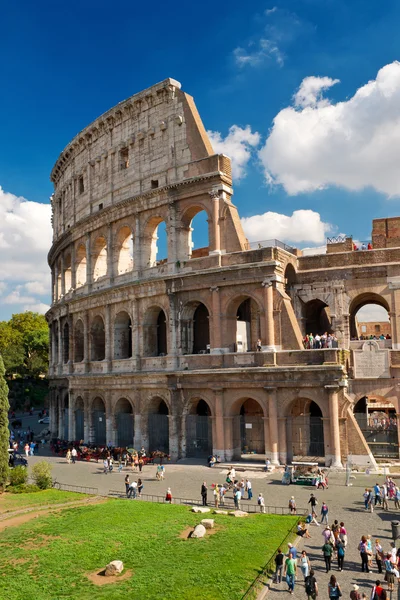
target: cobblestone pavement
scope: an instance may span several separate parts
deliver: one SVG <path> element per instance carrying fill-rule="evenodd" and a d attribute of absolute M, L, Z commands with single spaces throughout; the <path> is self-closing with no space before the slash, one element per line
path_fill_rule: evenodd
<path fill-rule="evenodd" d="M 297 485 L 285 486 L 281 484 L 281 473 L 266 474 L 250 470 L 246 472 L 237 472 L 237 478 L 247 477 L 251 480 L 253 488 L 253 501 L 255 502 L 259 492 L 263 493 L 266 505 L 287 507 L 290 496 L 294 494 L 298 508 L 306 508 L 311 492 L 315 493 L 319 503 L 319 510 L 323 499 L 329 506 L 329 525 L 333 523 L 334 519 L 343 520 L 348 532 L 348 543 L 343 572 L 337 572 L 337 562 L 333 560 L 333 570 L 342 588 L 343 598 L 348 598 L 354 582 L 360 586 L 360 592 L 365 592 L 369 600 L 372 583 L 378 578 L 376 564 L 373 565 L 373 572 L 369 574 L 361 572 L 359 554 L 357 548 L 361 535 L 371 534 L 374 540 L 379 537 L 384 549 L 389 549 L 391 540 L 391 520 L 400 519 L 400 514 L 393 509 L 393 503 L 389 503 L 389 512 L 377 508 L 372 515 L 364 510 L 362 496 L 365 487 L 373 487 L 376 481 L 383 482 L 383 476 L 374 476 L 356 475 L 351 487 L 345 487 L 345 473 L 331 473 L 329 480 L 329 488 L 324 491 Z M 144 467 L 141 477 L 144 484 L 144 493 L 164 496 L 167 487 L 171 487 L 173 496 L 190 499 L 200 499 L 200 488 L 203 481 L 207 482 L 209 489 L 213 482 L 224 482 L 226 470 L 216 467 L 211 469 L 201 464 L 189 464 L 196 461 L 188 461 L 177 464 L 166 464 L 166 481 L 160 482 L 155 479 L 156 466 Z M 53 464 L 53 476 L 61 483 L 97 487 L 100 494 L 107 494 L 110 489 L 124 491 L 124 478 L 127 472 L 138 478 L 139 472 L 132 473 L 132 469 L 126 468 L 119 474 L 117 470 L 104 475 L 101 462 L 80 462 L 68 465 L 61 457 L 45 456 Z M 323 543 L 322 528 L 314 525 L 310 529 L 311 539 L 300 540 L 299 549 L 306 549 L 315 572 L 320 591 L 319 598 L 328 598 L 327 586 L 330 574 L 326 574 L 321 550 Z M 269 596 L 270 600 L 277 600 L 279 596 L 288 594 L 286 585 L 283 581 L 280 585 L 273 584 Z M 299 570 L 293 597 L 306 599 L 302 575 Z M 41 459 L 43 456 L 29 458 L 29 465 Z M 212 500 L 211 490 L 208 501 Z"/>

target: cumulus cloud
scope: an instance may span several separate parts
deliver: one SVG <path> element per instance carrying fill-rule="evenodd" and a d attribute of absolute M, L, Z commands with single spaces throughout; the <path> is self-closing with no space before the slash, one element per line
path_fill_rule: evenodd
<path fill-rule="evenodd" d="M 328 77 L 309 77 L 304 79 L 294 98 L 294 105 L 283 109 L 276 116 L 269 136 L 259 154 L 268 183 L 281 184 L 290 195 L 318 190 L 332 185 L 355 191 L 370 187 L 390 197 L 400 196 L 400 171 L 398 167 L 398 158 L 400 151 L 400 63 L 396 61 L 379 70 L 376 78 L 358 89 L 352 97 L 345 101 L 335 103 L 323 96 L 323 92 L 339 82 Z"/>
<path fill-rule="evenodd" d="M 251 66 L 254 67 L 262 64 L 269 60 L 274 61 L 281 68 L 284 64 L 284 54 L 279 48 L 276 42 L 270 39 L 261 38 L 255 46 L 250 46 L 246 48 L 238 47 L 234 50 L 234 56 L 236 63 L 239 67 Z"/>
<path fill-rule="evenodd" d="M 362 307 L 357 313 L 356 318 L 358 322 L 389 322 L 389 316 L 386 310 L 382 307 L 378 305 L 373 304 L 369 304 Z"/>
<path fill-rule="evenodd" d="M 15 311 L 26 310 L 25 306 L 39 306 L 43 304 L 41 311 L 46 304 L 50 291 L 50 274 L 47 262 L 47 253 L 52 243 L 51 218 L 51 205 L 33 202 L 6 192 L 0 186 L 0 256 L 1 272 L 0 293 L 6 294 L 1 303 L 10 307 L 10 313 Z"/>
<path fill-rule="evenodd" d="M 320 244 L 324 241 L 326 234 L 332 230 L 332 226 L 328 223 L 322 221 L 319 213 L 311 210 L 297 210 L 290 216 L 269 211 L 263 214 L 241 219 L 243 228 L 246 235 L 250 241 L 260 241 L 270 239 L 277 239 L 286 242 L 299 244 L 306 242 Z"/>
<path fill-rule="evenodd" d="M 227 136 L 223 138 L 220 132 L 208 131 L 208 135 L 213 148 L 216 153 L 223 153 L 230 157 L 232 161 L 232 175 L 234 179 L 239 180 L 243 178 L 246 174 L 246 167 L 251 157 L 252 149 L 258 146 L 260 142 L 260 134 L 257 132 L 252 133 L 250 126 L 248 124 L 244 129 L 236 125 L 232 125 Z"/>

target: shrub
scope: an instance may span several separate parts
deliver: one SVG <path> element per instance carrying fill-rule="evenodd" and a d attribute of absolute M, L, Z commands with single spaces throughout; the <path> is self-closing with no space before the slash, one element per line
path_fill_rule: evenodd
<path fill-rule="evenodd" d="M 44 461 L 37 462 L 32 468 L 32 478 L 36 485 L 42 490 L 47 489 L 52 487 L 52 479 L 51 474 L 52 466 L 47 461 L 43 460 Z"/>
<path fill-rule="evenodd" d="M 14 486 L 10 486 L 7 488 L 7 492 L 14 494 L 18 494 L 36 492 L 41 492 L 40 488 L 36 485 L 32 484 L 25 484 L 27 483 L 19 485 Z"/>
<path fill-rule="evenodd" d="M 10 470 L 9 477 L 11 487 L 12 486 L 19 486 L 23 484 L 26 484 L 28 479 L 28 471 L 26 467 L 22 466 L 18 466 Z"/>

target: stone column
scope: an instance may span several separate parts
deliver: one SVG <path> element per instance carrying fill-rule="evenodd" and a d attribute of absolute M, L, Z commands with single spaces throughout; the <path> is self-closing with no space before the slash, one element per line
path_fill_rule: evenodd
<path fill-rule="evenodd" d="M 140 331 L 141 331 L 139 319 L 139 301 L 136 297 L 132 301 L 132 356 L 134 363 L 134 367 L 136 370 L 140 370 Z"/>
<path fill-rule="evenodd" d="M 113 339 L 112 323 L 111 314 L 111 307 L 108 303 L 105 307 L 105 359 L 107 363 L 107 371 L 112 373 Z"/>
<path fill-rule="evenodd" d="M 330 466 L 333 467 L 342 468 L 341 456 L 340 441 L 339 418 L 338 395 L 339 387 L 336 385 L 327 385 L 325 388 L 328 394 L 329 404 L 330 430 L 331 445 L 330 450 L 331 458 L 331 462 Z"/>
<path fill-rule="evenodd" d="M 182 414 L 181 416 L 180 423 L 180 457 L 182 458 L 186 458 L 186 414 Z"/>
<path fill-rule="evenodd" d="M 224 392 L 223 388 L 214 388 L 215 408 L 215 413 L 213 421 L 213 454 L 220 457 L 221 461 L 225 461 L 225 448 L 224 425 Z"/>
<path fill-rule="evenodd" d="M 114 252 L 113 237 L 112 226 L 113 225 L 109 224 L 107 230 L 107 274 L 111 285 L 114 280 Z"/>
<path fill-rule="evenodd" d="M 279 465 L 278 432 L 278 416 L 277 399 L 276 388 L 270 387 L 265 387 L 268 397 L 269 421 L 269 428 L 270 450 L 271 458 L 270 456 L 271 463 L 275 465 Z"/>
<path fill-rule="evenodd" d="M 271 278 L 268 278 L 263 281 L 262 285 L 264 289 L 264 304 L 265 326 L 265 345 L 263 345 L 263 350 L 268 351 L 276 351 L 275 342 L 274 318 L 273 307 L 273 283 Z"/>
<path fill-rule="evenodd" d="M 288 457 L 287 439 L 286 432 L 286 427 L 287 421 L 286 417 L 282 417 L 278 419 L 278 450 L 279 460 L 281 464 L 286 464 Z"/>
<path fill-rule="evenodd" d="M 169 453 L 172 460 L 176 461 L 179 457 L 180 448 L 179 447 L 179 421 L 180 401 L 180 397 L 181 391 L 174 386 L 169 389 L 171 405 L 171 410 L 168 416 L 169 422 Z"/>
<path fill-rule="evenodd" d="M 93 280 L 92 273 L 92 264 L 91 241 L 91 235 L 89 231 L 86 235 L 86 283 L 88 287 L 88 291 L 90 291 L 92 284 Z"/>
<path fill-rule="evenodd" d="M 221 334 L 221 320 L 220 297 L 219 290 L 218 286 L 214 286 L 209 288 L 212 296 L 212 317 L 210 325 L 210 340 L 211 344 L 210 353 L 213 354 L 219 354 L 223 351 L 222 347 Z"/>
<path fill-rule="evenodd" d="M 73 369 L 74 345 L 74 325 L 72 316 L 70 316 L 68 320 L 69 328 L 69 348 L 68 367 L 68 371 L 71 375 L 73 373 Z"/>
<path fill-rule="evenodd" d="M 89 393 L 85 392 L 83 395 L 84 405 L 84 441 L 88 443 L 92 440 L 91 434 L 92 436 L 92 420 L 90 412 Z"/>
<path fill-rule="evenodd" d="M 141 414 L 139 412 L 135 412 L 134 419 L 134 448 L 136 449 L 140 449 L 143 444 L 142 445 L 141 426 L 141 422 L 143 418 Z"/>
<path fill-rule="evenodd" d="M 51 281 L 52 289 L 51 287 L 52 292 L 51 293 L 52 302 L 53 304 L 56 300 L 55 286 L 56 286 L 55 267 L 55 265 L 51 270 Z"/>
<path fill-rule="evenodd" d="M 112 447 L 116 445 L 116 429 L 115 418 L 113 412 L 113 406 L 112 401 L 111 392 L 107 391 L 105 394 L 105 402 L 106 434 L 106 443 L 108 446 L 111 442 Z"/>
<path fill-rule="evenodd" d="M 72 290 L 71 290 L 74 294 L 76 287 L 76 258 L 75 245 L 74 242 L 71 246 L 71 286 Z"/>
<path fill-rule="evenodd" d="M 63 340 L 61 323 L 61 319 L 59 318 L 57 319 L 58 325 L 58 356 L 57 358 L 58 362 L 58 366 L 57 371 L 60 376 L 62 374 L 63 366 Z"/>
<path fill-rule="evenodd" d="M 84 355 L 85 373 L 89 372 L 90 368 L 90 331 L 89 316 L 86 311 L 83 318 L 84 330 Z"/>
<path fill-rule="evenodd" d="M 59 298 L 60 292 L 59 288 L 59 284 L 58 275 L 59 275 L 58 268 L 58 263 L 56 260 L 54 267 L 54 278 L 55 282 L 54 289 L 54 302 L 57 302 Z"/>
<path fill-rule="evenodd" d="M 64 435 L 64 431 L 63 420 L 65 415 L 64 414 L 64 410 L 63 405 L 64 407 L 63 396 L 63 390 L 61 389 L 60 388 L 57 394 L 58 409 L 58 437 L 63 440 Z"/>
<path fill-rule="evenodd" d="M 225 461 L 231 461 L 234 457 L 234 451 L 233 428 L 233 417 L 224 417 L 224 422 L 225 426 L 224 429 L 225 451 Z"/>
<path fill-rule="evenodd" d="M 64 255 L 62 252 L 61 257 L 61 297 L 62 299 L 65 295 L 65 268 Z"/>
<path fill-rule="evenodd" d="M 208 253 L 213 254 L 221 254 L 220 233 L 219 215 L 220 205 L 220 199 L 218 191 L 208 193 L 212 199 L 212 221 L 213 241 L 213 245 L 212 250 Z"/>
<path fill-rule="evenodd" d="M 179 345 L 177 337 L 177 330 L 178 332 L 177 324 L 176 295 L 172 292 L 168 290 L 169 308 L 170 306 L 169 315 L 169 342 L 168 353 L 172 358 L 172 364 L 173 368 L 178 368 L 178 351 Z"/>
<path fill-rule="evenodd" d="M 76 438 L 76 434 L 75 413 L 75 403 L 74 394 L 73 390 L 69 390 L 68 416 L 68 441 L 74 441 Z"/>

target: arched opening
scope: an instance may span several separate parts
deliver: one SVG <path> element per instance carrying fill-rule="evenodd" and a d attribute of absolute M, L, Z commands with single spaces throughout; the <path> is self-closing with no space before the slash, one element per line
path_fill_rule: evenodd
<path fill-rule="evenodd" d="M 143 351 L 145 356 L 164 356 L 168 353 L 167 342 L 167 320 L 165 312 L 159 306 L 155 306 L 148 309 L 146 313 L 143 325 Z"/>
<path fill-rule="evenodd" d="M 75 323 L 74 338 L 74 362 L 78 363 L 84 361 L 84 327 L 83 323 L 80 319 Z"/>
<path fill-rule="evenodd" d="M 117 403 L 115 410 L 116 421 L 117 447 L 133 447 L 134 431 L 134 416 L 131 403 L 125 398 L 120 398 Z"/>
<path fill-rule="evenodd" d="M 132 325 L 130 316 L 124 311 L 117 314 L 114 324 L 114 359 L 126 359 L 132 357 Z"/>
<path fill-rule="evenodd" d="M 169 453 L 169 410 L 164 400 L 160 398 L 154 398 L 150 404 L 148 418 L 148 428 L 149 450 L 151 452 L 158 450 L 162 452 Z"/>
<path fill-rule="evenodd" d="M 77 397 L 75 404 L 75 440 L 78 441 L 84 440 L 84 403 L 82 397 Z"/>
<path fill-rule="evenodd" d="M 284 276 L 285 280 L 285 291 L 288 296 L 293 300 L 294 294 L 294 286 L 296 282 L 296 272 L 292 264 L 288 263 L 286 267 Z"/>
<path fill-rule="evenodd" d="M 260 404 L 254 399 L 248 398 L 241 402 L 239 410 L 239 416 L 235 417 L 234 424 L 234 449 L 235 457 L 239 459 L 242 454 L 265 454 L 264 423 L 264 412 Z"/>
<path fill-rule="evenodd" d="M 204 354 L 209 352 L 210 346 L 209 319 L 209 313 L 207 308 L 204 304 L 197 302 L 192 302 L 185 306 L 181 320 L 181 342 L 183 354 Z"/>
<path fill-rule="evenodd" d="M 118 232 L 116 239 L 116 273 L 119 275 L 132 271 L 134 262 L 133 259 L 133 237 L 131 229 L 127 226 L 123 226 Z"/>
<path fill-rule="evenodd" d="M 68 254 L 64 257 L 64 279 L 65 293 L 67 293 L 71 290 L 72 286 L 72 273 L 71 256 L 72 255 Z"/>
<path fill-rule="evenodd" d="M 68 363 L 69 359 L 70 350 L 69 331 L 69 325 L 67 321 L 64 325 L 63 330 L 63 362 L 64 364 Z"/>
<path fill-rule="evenodd" d="M 96 397 L 93 402 L 92 407 L 92 440 L 94 444 L 99 445 L 106 445 L 106 419 L 105 404 L 102 398 Z"/>
<path fill-rule="evenodd" d="M 148 267 L 152 267 L 166 263 L 168 260 L 168 242 L 167 225 L 161 216 L 156 216 L 151 218 L 147 224 L 145 231 L 144 238 L 145 243 L 143 248 L 145 259 L 145 263 Z"/>
<path fill-rule="evenodd" d="M 236 316 L 236 352 L 244 352 L 251 351 L 256 349 L 257 340 L 261 338 L 260 316 L 258 306 L 254 300 L 250 298 L 245 298 L 241 303 L 237 309 Z"/>
<path fill-rule="evenodd" d="M 107 243 L 105 237 L 98 237 L 95 242 L 93 252 L 93 280 L 94 282 L 107 275 Z"/>
<path fill-rule="evenodd" d="M 315 299 L 306 303 L 303 308 L 303 313 L 305 320 L 305 335 L 310 334 L 316 335 L 317 334 L 321 335 L 325 333 L 333 333 L 330 314 L 330 310 L 328 305 L 319 299 Z"/>
<path fill-rule="evenodd" d="M 56 300 L 58 300 L 61 298 L 62 282 L 62 277 L 61 262 L 59 262 L 58 265 L 58 273 L 56 283 Z"/>
<path fill-rule="evenodd" d="M 105 333 L 104 322 L 101 316 L 97 315 L 93 320 L 91 327 L 91 361 L 100 361 L 105 359 Z"/>
<path fill-rule="evenodd" d="M 350 308 L 350 334 L 351 340 L 359 340 L 374 339 L 379 341 L 391 340 L 392 334 L 389 311 L 389 306 L 386 301 L 377 294 L 370 293 L 361 295 L 352 302 Z M 390 341 L 384 345 L 391 347 Z"/>
<path fill-rule="evenodd" d="M 76 286 L 77 288 L 81 287 L 86 284 L 87 278 L 87 265 L 86 248 L 84 244 L 80 244 L 76 251 Z"/>
<path fill-rule="evenodd" d="M 212 427 L 211 412 L 209 406 L 205 400 L 201 399 L 191 405 L 190 413 L 186 417 L 186 457 L 192 457 L 205 458 L 212 454 L 213 450 L 212 433 Z"/>
<path fill-rule="evenodd" d="M 61 439 L 65 440 L 69 440 L 69 420 L 68 416 L 69 408 L 69 395 L 67 391 L 64 396 L 61 407 L 61 431 L 60 435 Z"/>
<path fill-rule="evenodd" d="M 360 398 L 353 408 L 354 415 L 373 456 L 379 458 L 399 458 L 398 428 L 396 407 L 388 400 L 381 396 L 370 395 Z"/>
<path fill-rule="evenodd" d="M 308 399 L 299 398 L 292 403 L 291 412 L 287 419 L 287 433 L 288 459 L 306 457 L 313 457 L 316 461 L 320 461 L 324 462 L 325 448 L 324 434 L 322 412 L 319 406 L 315 402 Z"/>
<path fill-rule="evenodd" d="M 53 356 L 53 360 L 54 364 L 58 364 L 59 358 L 59 342 L 58 327 L 58 323 L 59 322 L 55 321 L 52 323 L 53 335 L 53 352 L 54 352 Z"/>
<path fill-rule="evenodd" d="M 182 221 L 182 227 L 181 231 L 183 236 L 182 243 L 183 249 L 182 256 L 183 260 L 187 260 L 191 258 L 198 258 L 209 255 L 209 222 L 207 211 L 199 206 L 193 206 L 188 209 L 184 215 Z"/>

